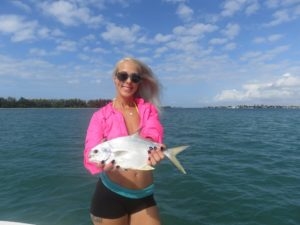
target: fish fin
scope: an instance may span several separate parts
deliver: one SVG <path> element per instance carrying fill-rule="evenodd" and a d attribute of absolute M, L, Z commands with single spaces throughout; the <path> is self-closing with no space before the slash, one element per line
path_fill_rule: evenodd
<path fill-rule="evenodd" d="M 140 170 L 154 170 L 155 168 L 149 165 L 146 165 L 142 167 L 141 166 Z"/>
<path fill-rule="evenodd" d="M 128 151 L 124 150 L 115 150 L 114 153 L 115 158 L 116 157 L 120 157 L 128 153 Z"/>
<path fill-rule="evenodd" d="M 183 151 L 190 146 L 178 146 L 180 147 L 170 148 L 172 149 L 167 149 L 164 153 L 177 168 L 184 174 L 186 174 L 186 171 L 185 170 L 179 161 L 176 157 L 176 155 Z"/>

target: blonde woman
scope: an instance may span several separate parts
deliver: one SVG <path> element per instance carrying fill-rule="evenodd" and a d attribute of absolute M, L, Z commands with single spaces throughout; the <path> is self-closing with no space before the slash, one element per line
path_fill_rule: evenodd
<path fill-rule="evenodd" d="M 101 174 L 99 179 L 92 199 L 90 213 L 94 225 L 161 225 L 157 206 L 153 194 L 153 176 L 152 171 L 124 170 L 119 168 L 114 161 L 107 163 L 93 164 L 88 161 L 88 155 L 91 148 L 103 141 L 112 139 L 117 137 L 129 135 L 139 131 L 141 136 L 152 140 L 158 143 L 163 143 L 163 128 L 159 119 L 159 84 L 151 70 L 147 65 L 136 59 L 132 58 L 124 58 L 117 63 L 113 72 L 113 80 L 116 90 L 116 95 L 113 101 L 93 114 L 87 131 L 84 154 L 84 164 L 91 174 Z M 162 144 L 155 149 L 149 151 L 149 164 L 154 166 L 165 157 L 162 151 L 165 146 Z"/>

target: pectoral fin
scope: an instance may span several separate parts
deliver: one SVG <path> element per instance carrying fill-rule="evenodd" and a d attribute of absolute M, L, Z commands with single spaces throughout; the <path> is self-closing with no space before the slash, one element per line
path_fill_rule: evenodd
<path fill-rule="evenodd" d="M 142 170 L 154 170 L 155 168 L 149 165 L 146 165 L 141 168 L 139 169 Z"/>
<path fill-rule="evenodd" d="M 114 152 L 114 156 L 120 158 L 121 156 L 122 158 L 124 154 L 125 155 L 129 152 L 125 150 L 117 150 L 115 151 Z"/>

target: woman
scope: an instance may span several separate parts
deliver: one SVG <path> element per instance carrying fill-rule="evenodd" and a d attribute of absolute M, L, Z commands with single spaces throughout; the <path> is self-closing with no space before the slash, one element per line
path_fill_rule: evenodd
<path fill-rule="evenodd" d="M 149 139 L 158 143 L 162 143 L 163 137 L 163 128 L 159 120 L 159 85 L 152 72 L 148 66 L 136 59 L 132 58 L 124 58 L 117 63 L 113 73 L 113 79 L 116 89 L 116 98 L 110 103 L 96 112 L 92 117 L 87 131 L 84 154 L 84 166 L 93 174 L 101 173 L 100 175 L 92 201 L 90 213 L 94 225 L 160 225 L 159 213 L 153 195 L 153 176 L 151 171 L 125 170 L 116 165 L 114 160 L 108 163 L 101 163 L 96 165 L 88 161 L 88 154 L 91 148 L 103 141 L 112 139 L 117 137 L 129 135 L 139 132 L 142 137 Z M 153 150 L 149 150 L 149 164 L 153 166 L 163 159 L 164 155 L 162 152 L 164 145 L 162 144 Z"/>

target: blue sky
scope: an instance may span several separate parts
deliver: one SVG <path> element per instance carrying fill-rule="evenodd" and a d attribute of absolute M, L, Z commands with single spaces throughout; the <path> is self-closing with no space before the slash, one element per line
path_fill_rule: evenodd
<path fill-rule="evenodd" d="M 300 105 L 300 0 L 150 0 L 62 0 L 58 1 L 28 0 L 2 0 L 0 10 L 0 97 L 51 98 L 79 98 L 84 99 L 113 98 L 115 94 L 111 73 L 116 62 L 126 56 L 133 56 L 145 62 L 152 68 L 162 85 L 162 101 L 164 105 L 188 107 L 219 105 L 262 104 Z"/>

